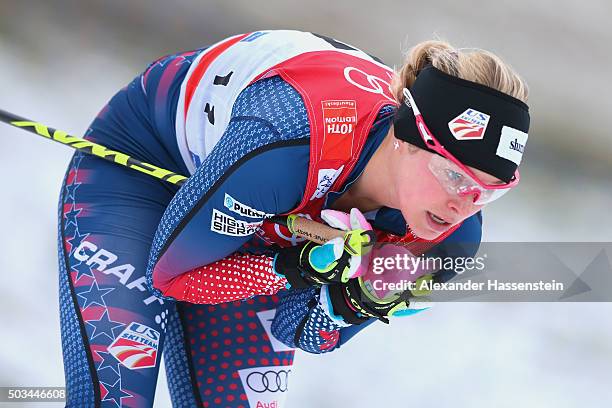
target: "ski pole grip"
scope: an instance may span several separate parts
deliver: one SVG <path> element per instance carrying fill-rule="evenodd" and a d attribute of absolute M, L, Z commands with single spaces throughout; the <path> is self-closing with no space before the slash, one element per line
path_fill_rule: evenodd
<path fill-rule="evenodd" d="M 284 217 L 272 217 L 270 221 L 286 226 L 290 232 L 304 238 L 317 243 L 322 244 L 336 237 L 344 237 L 346 232 L 312 220 L 293 214 Z"/>

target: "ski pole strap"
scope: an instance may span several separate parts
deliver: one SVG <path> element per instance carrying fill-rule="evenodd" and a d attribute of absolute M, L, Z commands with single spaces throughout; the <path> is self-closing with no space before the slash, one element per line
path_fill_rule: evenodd
<path fill-rule="evenodd" d="M 345 322 L 355 325 L 359 325 L 364 323 L 372 317 L 377 317 L 370 313 L 361 313 L 357 311 L 357 308 L 354 304 L 352 308 L 349 304 L 353 301 L 346 299 L 344 291 L 357 279 L 351 279 L 348 283 L 340 284 L 332 284 L 328 286 L 328 291 L 334 313 L 342 317 Z"/>

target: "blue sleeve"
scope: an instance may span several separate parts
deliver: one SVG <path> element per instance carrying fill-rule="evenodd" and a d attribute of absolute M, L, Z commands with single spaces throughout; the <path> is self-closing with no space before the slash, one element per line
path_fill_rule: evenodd
<path fill-rule="evenodd" d="M 291 347 L 297 347 L 305 351 L 318 354 L 332 351 L 340 347 L 377 319 L 371 319 L 359 325 L 341 325 L 329 318 L 319 303 L 319 291 L 312 288 L 299 290 L 291 290 L 282 294 L 272 325 L 272 334 L 281 341 Z M 482 217 L 480 212 L 463 222 L 461 226 L 452 234 L 428 253 L 426 255 L 461 257 L 474 256 L 478 249 L 481 237 Z M 441 279 L 449 280 L 457 273 L 453 271 L 443 270 L 437 273 L 443 275 Z"/>
<path fill-rule="evenodd" d="M 234 105 L 229 125 L 219 141 L 195 172 L 178 191 L 166 210 L 161 220 L 154 239 L 147 269 L 147 283 L 154 287 L 196 267 L 209 264 L 233 253 L 251 238 L 266 214 L 277 214 L 286 212 L 296 207 L 302 199 L 306 183 L 309 158 L 309 128 L 306 110 L 298 93 L 278 76 L 259 81 L 245 89 L 240 95 Z"/>
<path fill-rule="evenodd" d="M 279 340 L 290 347 L 299 348 L 309 353 L 318 354 L 330 352 L 339 347 L 340 331 L 344 326 L 333 320 L 326 314 L 319 302 L 319 293 L 323 288 L 312 288 L 303 289 L 293 289 L 280 293 L 280 299 L 271 327 L 272 334 Z"/>

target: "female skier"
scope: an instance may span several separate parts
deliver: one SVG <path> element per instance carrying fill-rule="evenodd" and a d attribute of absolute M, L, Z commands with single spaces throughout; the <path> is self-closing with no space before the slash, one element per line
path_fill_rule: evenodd
<path fill-rule="evenodd" d="M 208 48 L 162 57 L 112 98 L 95 119 L 84 137 L 148 162 L 191 177 L 180 188 L 77 152 L 68 167 L 59 205 L 60 307 L 68 406 L 152 406 L 162 349 L 173 403 L 175 407 L 281 407 L 296 347 L 312 353 L 332 352 L 373 321 L 410 313 L 410 293 L 387 302 L 365 296 L 357 278 L 367 267 L 367 256 L 358 250 L 372 228 L 378 239 L 410 244 L 416 254 L 429 249 L 454 256 L 473 256 L 480 241 L 481 209 L 516 185 L 529 124 L 526 84 L 495 55 L 481 50 L 458 50 L 439 40 L 414 46 L 397 74 L 377 59 L 345 43 L 313 33 L 293 31 L 261 31 L 230 37 Z M 348 243 L 313 244 L 268 221 L 272 215 L 299 214 L 347 230 Z M 440 271 L 434 279 L 449 280 L 454 271 Z M 473 244 L 456 247 L 448 245 L 456 241 Z"/>

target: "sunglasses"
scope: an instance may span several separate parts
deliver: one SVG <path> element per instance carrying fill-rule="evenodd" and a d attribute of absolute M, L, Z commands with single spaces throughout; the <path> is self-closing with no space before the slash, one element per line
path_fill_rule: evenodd
<path fill-rule="evenodd" d="M 484 205 L 496 200 L 505 194 L 519 183 L 520 177 L 518 169 L 509 183 L 491 184 L 485 183 L 471 170 L 453 155 L 436 139 L 428 128 L 409 90 L 404 87 L 403 94 L 405 98 L 404 102 L 413 111 L 420 136 L 427 147 L 439 155 L 433 155 L 428 167 L 438 181 L 448 192 L 453 193 L 461 197 L 472 196 L 474 204 L 479 205 Z"/>

